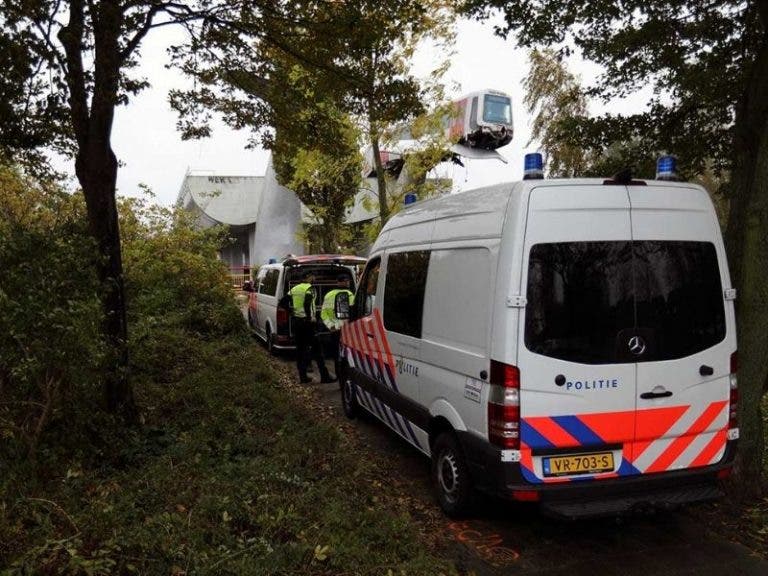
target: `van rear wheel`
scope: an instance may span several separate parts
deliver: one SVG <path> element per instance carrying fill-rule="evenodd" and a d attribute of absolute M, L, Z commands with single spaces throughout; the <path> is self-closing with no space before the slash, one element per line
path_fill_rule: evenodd
<path fill-rule="evenodd" d="M 455 435 L 449 432 L 444 432 L 437 437 L 432 450 L 432 479 L 435 486 L 440 507 L 450 517 L 457 518 L 465 516 L 471 509 L 473 502 L 473 489 L 467 465 L 461 448 Z"/>
<path fill-rule="evenodd" d="M 343 411 L 346 417 L 350 419 L 356 418 L 360 412 L 360 408 L 357 399 L 355 385 L 351 380 L 348 367 L 345 362 L 339 365 L 339 372 L 338 376 L 339 380 Z"/>
<path fill-rule="evenodd" d="M 274 347 L 274 337 L 269 326 L 267 324 L 266 331 L 266 346 L 267 350 L 270 355 L 276 355 L 276 350 Z"/>

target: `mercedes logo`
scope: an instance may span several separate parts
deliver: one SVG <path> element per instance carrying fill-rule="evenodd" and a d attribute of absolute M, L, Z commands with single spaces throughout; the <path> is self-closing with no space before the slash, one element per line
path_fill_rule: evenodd
<path fill-rule="evenodd" d="M 646 349 L 646 344 L 644 340 L 639 336 L 633 336 L 628 342 L 628 346 L 629 350 L 633 355 L 638 356 L 644 353 Z"/>

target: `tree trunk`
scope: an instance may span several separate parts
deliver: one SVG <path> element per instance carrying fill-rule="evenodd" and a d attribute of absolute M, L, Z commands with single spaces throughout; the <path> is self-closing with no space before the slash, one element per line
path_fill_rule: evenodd
<path fill-rule="evenodd" d="M 130 422 L 136 422 L 137 413 L 127 371 L 128 365 L 126 311 L 117 207 L 115 195 L 118 164 L 110 143 L 115 108 L 117 104 L 122 57 L 119 39 L 123 20 L 122 5 L 116 0 L 103 0 L 89 5 L 93 22 L 93 84 L 90 105 L 88 99 L 88 74 L 82 57 L 86 49 L 85 0 L 70 0 L 69 5 L 69 22 L 60 30 L 58 37 L 65 51 L 67 66 L 66 77 L 69 93 L 71 123 L 77 144 L 75 170 L 86 200 L 90 232 L 96 241 L 99 249 L 98 275 L 102 286 L 102 302 L 104 313 L 102 328 L 108 349 L 103 368 L 105 401 L 108 410 Z"/>
<path fill-rule="evenodd" d="M 89 150 L 79 153 L 76 162 L 76 172 L 85 197 L 91 234 L 97 241 L 100 257 L 98 265 L 98 274 L 102 289 L 102 303 L 104 315 L 102 323 L 102 331 L 107 342 L 108 350 L 104 363 L 104 390 L 106 405 L 109 412 L 119 415 L 132 423 L 137 419 L 137 412 L 128 376 L 128 360 L 126 306 L 116 197 L 117 159 L 108 144 L 105 149 Z"/>
<path fill-rule="evenodd" d="M 328 216 L 326 221 L 323 226 L 322 243 L 321 251 L 328 254 L 332 254 L 336 252 L 335 241 L 336 234 L 335 233 L 335 223 Z"/>
<path fill-rule="evenodd" d="M 768 382 L 768 338 L 765 333 L 768 322 L 768 37 L 766 37 L 752 69 L 744 97 L 737 107 L 734 131 L 734 157 L 730 194 L 730 211 L 726 236 L 733 283 L 738 291 L 737 312 L 740 359 L 739 379 L 740 399 L 739 423 L 740 431 L 739 451 L 736 464 L 736 478 L 742 495 L 750 497 L 760 494 L 764 443 L 761 401 Z"/>
<path fill-rule="evenodd" d="M 329 213 L 325 227 L 325 243 L 324 250 L 328 253 L 334 254 L 339 252 L 340 237 L 340 232 L 343 221 L 343 214 L 339 215 L 334 213 Z"/>
<path fill-rule="evenodd" d="M 379 135 L 375 129 L 371 129 L 369 134 L 372 148 L 374 164 L 376 172 L 380 219 L 382 228 L 388 220 L 390 215 L 388 203 L 387 186 L 386 177 L 384 171 L 384 167 L 381 158 Z"/>

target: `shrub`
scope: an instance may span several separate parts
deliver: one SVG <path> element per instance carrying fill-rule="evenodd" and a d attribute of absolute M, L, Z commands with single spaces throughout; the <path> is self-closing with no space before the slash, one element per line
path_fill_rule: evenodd
<path fill-rule="evenodd" d="M 151 203 L 144 199 L 124 199 L 121 203 L 121 231 L 130 323 L 134 334 L 139 340 L 157 325 L 172 326 L 206 337 L 218 337 L 243 331 L 242 317 L 234 304 L 225 265 L 217 259 L 218 250 L 227 240 L 227 231 L 223 226 L 197 230 L 192 215 L 179 209 L 165 208 Z"/>
<path fill-rule="evenodd" d="M 131 199 L 121 200 L 120 210 L 127 299 L 132 373 L 161 382 L 175 382 L 184 372 L 200 364 L 190 338 L 214 339 L 245 335 L 243 318 L 234 301 L 225 264 L 217 259 L 218 250 L 227 240 L 226 229 L 222 227 L 199 229 L 195 227 L 193 216 L 181 210 L 158 206 L 145 199 Z"/>
<path fill-rule="evenodd" d="M 67 443 L 76 450 L 92 448 L 97 436 L 110 436 L 110 421 L 100 410 L 102 398 L 98 368 L 105 349 L 100 334 L 100 288 L 95 270 L 96 247 L 89 234 L 82 195 L 67 193 L 57 183 L 35 182 L 9 167 L 0 167 L 0 380 L 0 456 L 17 459 L 34 454 L 47 427 L 56 429 L 58 449 Z M 226 240 L 226 230 L 220 227 L 197 230 L 191 214 L 151 204 L 147 199 L 123 199 L 119 202 L 128 311 L 132 377 L 148 377 L 161 382 L 174 380 L 197 359 L 187 343 L 191 336 L 207 339 L 244 335 L 243 320 L 231 294 L 225 266 L 217 259 L 217 250 Z"/>
<path fill-rule="evenodd" d="M 33 182 L 12 169 L 0 166 L 0 329 L 0 439 L 0 458 L 35 454 L 41 436 L 47 425 L 75 402 L 91 402 L 100 396 L 97 369 L 103 349 L 99 331 L 101 314 L 94 263 L 95 250 L 85 227 L 84 204 L 81 197 L 67 194 L 54 184 Z"/>

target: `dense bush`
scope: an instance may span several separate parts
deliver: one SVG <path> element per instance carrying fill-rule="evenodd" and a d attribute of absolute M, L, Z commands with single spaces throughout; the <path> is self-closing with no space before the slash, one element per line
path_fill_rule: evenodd
<path fill-rule="evenodd" d="M 234 302 L 226 267 L 217 257 L 217 249 L 227 241 L 226 229 L 217 227 L 200 230 L 195 228 L 193 216 L 181 210 L 161 207 L 143 199 L 125 199 L 120 204 L 121 227 L 127 296 L 132 373 L 136 376 L 149 375 L 153 380 L 172 381 L 197 361 L 189 338 L 214 339 L 245 334 L 243 318 Z"/>
<path fill-rule="evenodd" d="M 14 170 L 0 166 L 0 460 L 35 454 L 40 437 L 50 422 L 66 418 L 74 404 L 91 403 L 101 397 L 97 369 L 103 349 L 99 333 L 100 308 L 96 275 L 94 269 L 94 248 L 85 228 L 84 206 L 80 198 L 66 193 L 56 186 L 31 182 Z"/>
<path fill-rule="evenodd" d="M 0 167 L 0 388 L 0 458 L 17 459 L 35 454 L 46 430 L 57 438 L 56 447 L 61 451 L 66 443 L 78 450 L 112 442 L 109 418 L 101 412 L 102 396 L 98 368 L 104 349 L 100 333 L 101 309 L 95 267 L 96 250 L 87 230 L 84 204 L 81 195 L 68 193 L 55 184 L 34 182 L 10 168 Z M 128 307 L 131 376 L 140 387 L 143 376 L 157 381 L 172 380 L 196 361 L 187 340 L 192 337 L 213 338 L 243 334 L 243 319 L 234 303 L 223 264 L 216 259 L 217 249 L 227 238 L 223 228 L 196 230 L 191 216 L 180 211 L 159 207 L 145 200 L 125 199 L 119 203 Z"/>
<path fill-rule="evenodd" d="M 217 251 L 227 241 L 226 228 L 216 227 L 200 230 L 194 226 L 194 216 L 181 210 L 165 208 L 142 199 L 124 199 L 120 205 L 121 231 L 130 323 L 132 332 L 140 337 L 144 336 L 148 328 L 157 325 L 177 327 L 200 335 L 210 337 L 228 335 L 242 330 L 242 318 L 233 302 L 225 265 L 217 259 Z M 137 322 L 145 325 L 136 327 Z"/>

